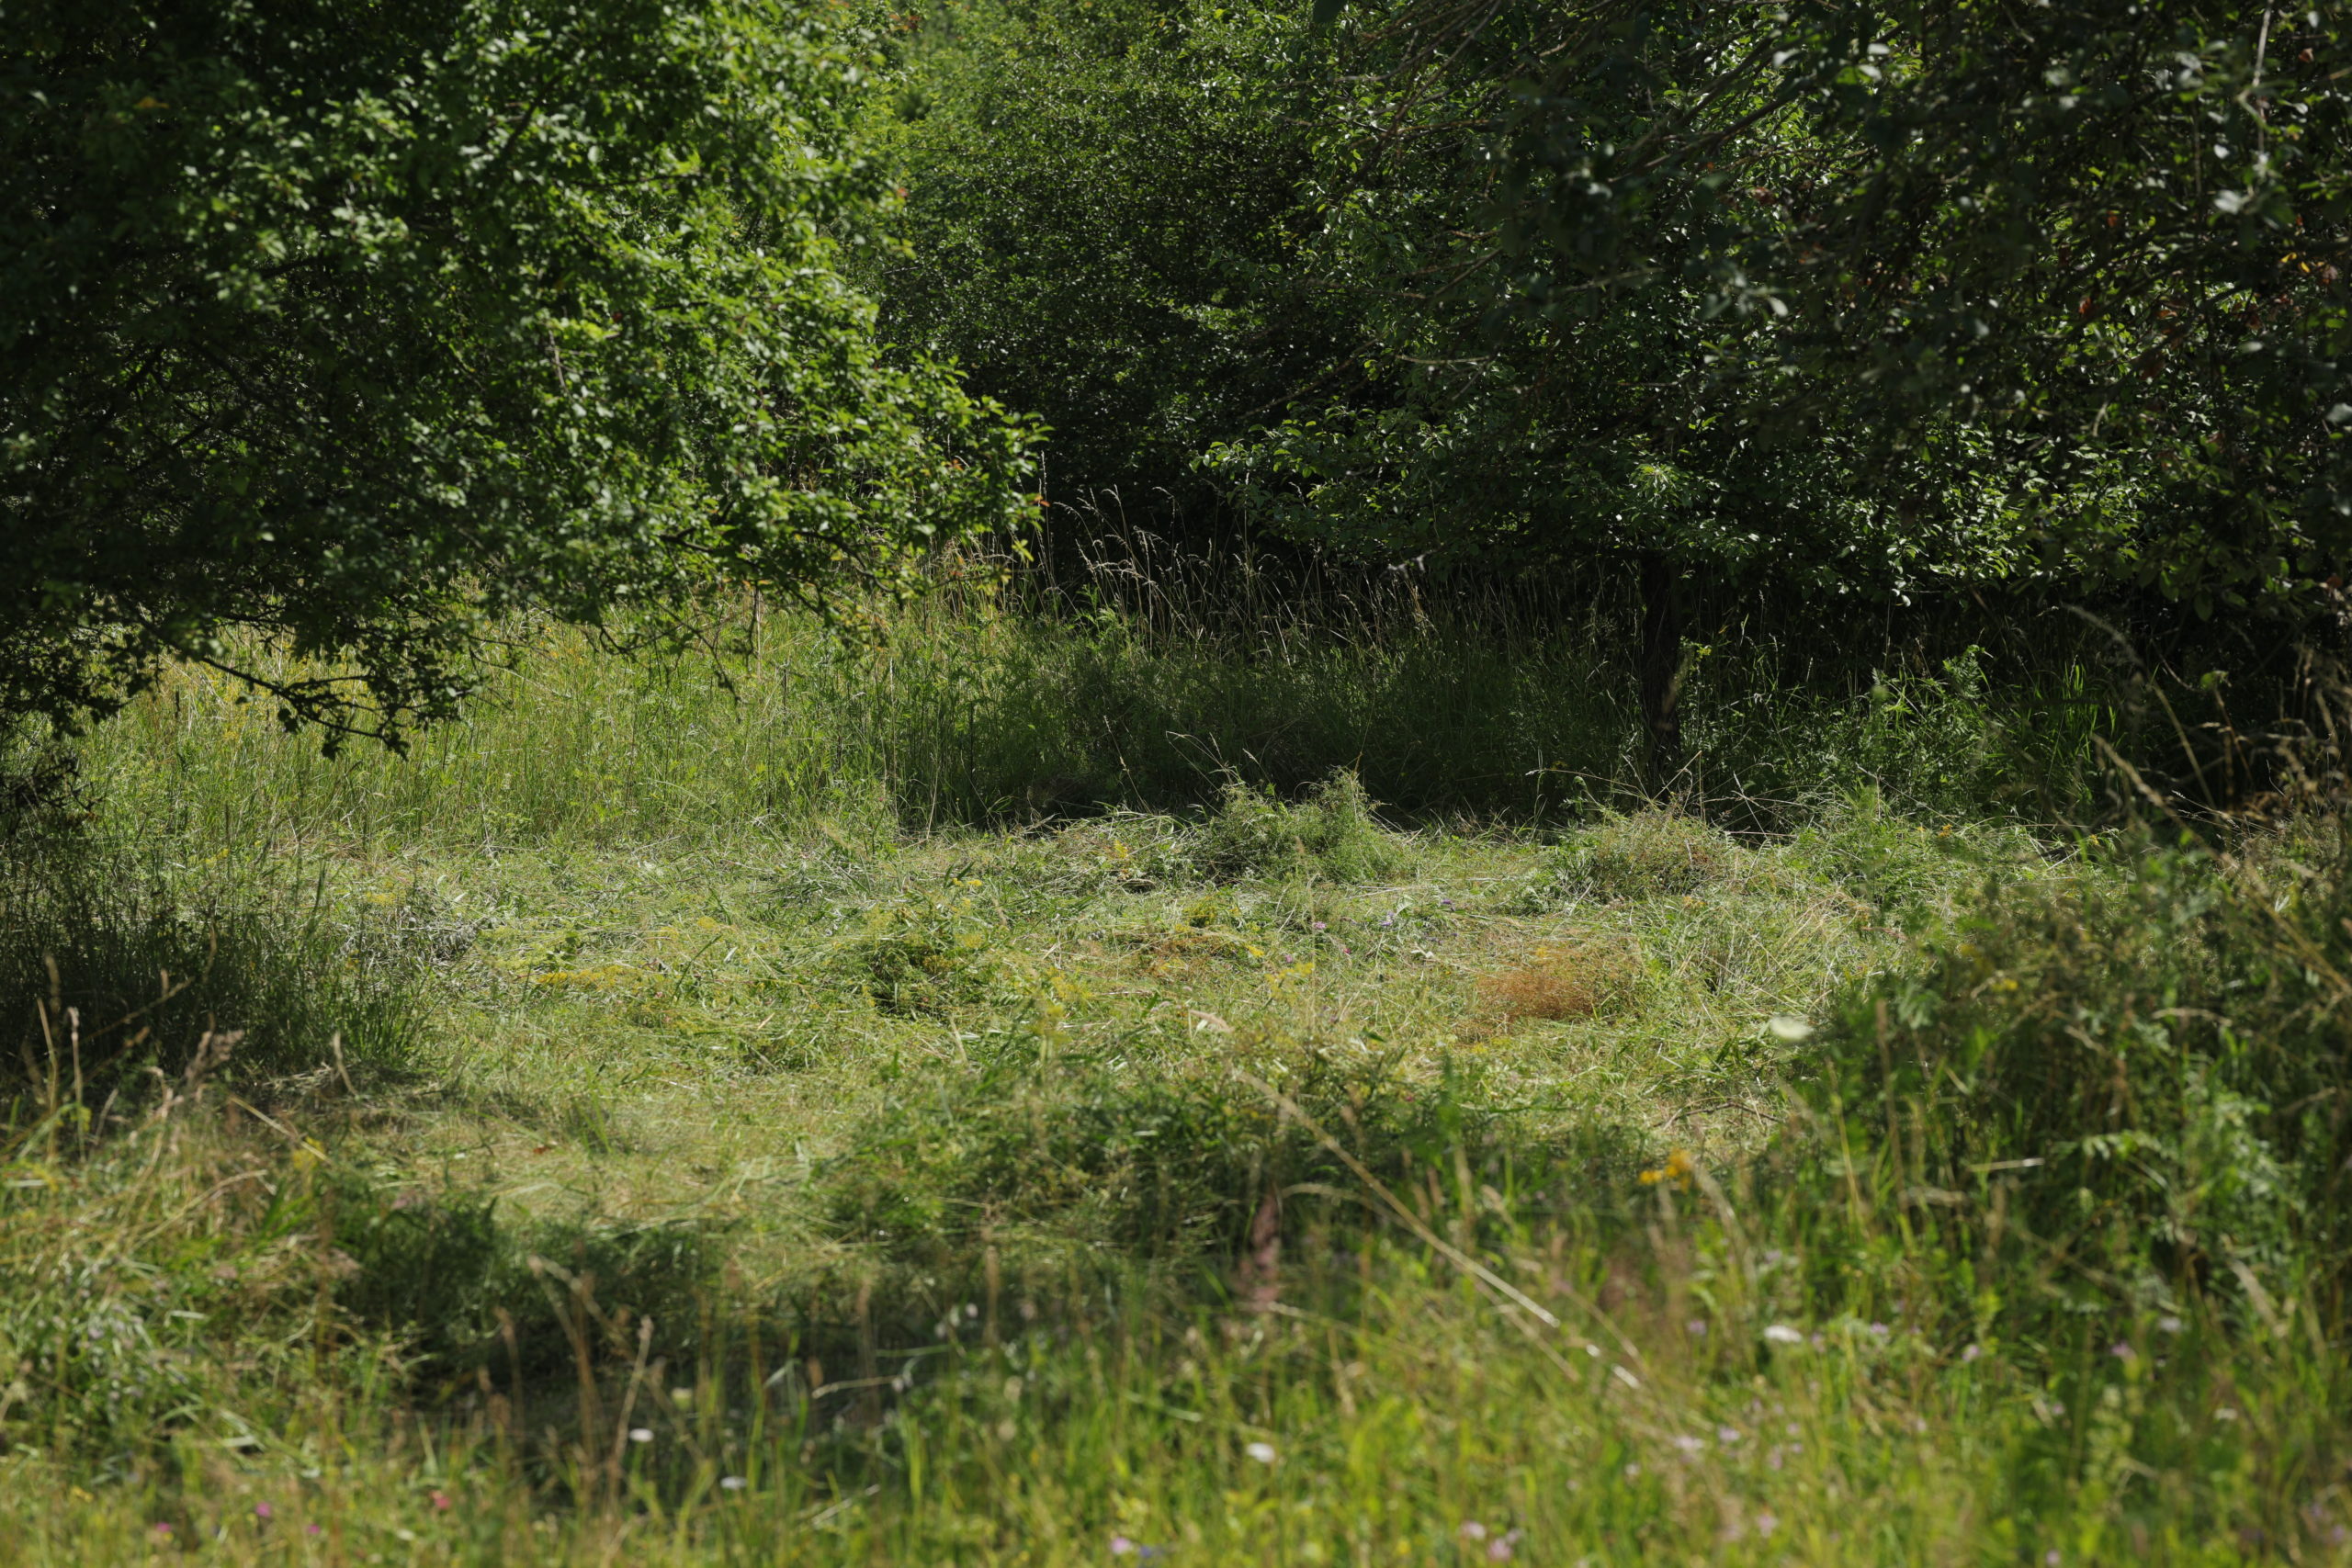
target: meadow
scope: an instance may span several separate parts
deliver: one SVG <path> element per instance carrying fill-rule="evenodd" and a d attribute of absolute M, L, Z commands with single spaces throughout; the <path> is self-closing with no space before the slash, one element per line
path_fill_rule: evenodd
<path fill-rule="evenodd" d="M 2164 0 L 2027 5 L 1278 0 L 489 0 L 352 6 L 16 0 L 0 73 L 0 1567 L 130 1564 L 1787 1565 L 2352 1564 L 2352 7 Z"/>
<path fill-rule="evenodd" d="M 773 612 L 637 656 L 528 626 L 464 721 L 329 758 L 227 683 L 183 671 L 86 737 L 16 758 L 1 928 L 0 1559 L 44 1562 L 2203 1562 L 2346 1561 L 2343 1115 L 2352 890 L 2329 813 L 2193 823 L 2097 803 L 2105 708 L 2067 675 L 2039 708 L 1996 701 L 1970 655 L 1826 696 L 1771 681 L 1763 653 L 1701 666 L 1688 723 L 1712 793 L 1660 808 L 1634 785 L 1624 684 L 1589 624 L 1487 615 L 1208 635 L 1122 605 L 1045 618 L 954 595 L 896 615 L 878 647 Z"/>

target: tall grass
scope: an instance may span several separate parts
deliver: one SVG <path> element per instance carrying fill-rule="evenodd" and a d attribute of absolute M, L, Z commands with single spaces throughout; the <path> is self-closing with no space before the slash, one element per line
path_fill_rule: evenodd
<path fill-rule="evenodd" d="M 44 1104 L 101 1106 L 144 1073 L 173 1079 L 196 1067 L 244 1079 L 317 1070 L 397 1071 L 413 1051 L 421 1017 L 413 974 L 445 933 L 429 931 L 400 905 L 351 909 L 287 880 L 194 871 L 74 840 L 17 845 L 0 857 L 0 1093 Z"/>
<path fill-rule="evenodd" d="M 184 671 L 80 748 L 85 785 L 121 820 L 209 844 L 490 845 L 701 841 L 827 826 L 850 834 L 1213 804 L 1233 779 L 1289 795 L 1345 767 L 1393 814 L 1556 824 L 1642 801 L 1625 628 L 1614 612 L 1484 592 L 1444 593 L 1403 573 L 1338 586 L 1294 581 L 1279 592 L 1246 557 L 1220 570 L 1127 539 L 1123 553 L 1091 560 L 1080 585 L 1017 574 L 1002 592 L 968 588 L 883 618 L 879 641 L 846 637 L 801 615 L 731 612 L 696 649 L 616 659 L 575 633 L 522 630 L 511 666 L 490 670 L 465 720 L 416 737 L 407 757 L 358 748 L 330 760 L 219 676 Z M 2100 705 L 2080 664 L 2054 672 L 2049 692 L 1996 694 L 1973 652 L 1934 667 L 1809 684 L 1778 644 L 1692 653 L 1686 796 L 1733 825 L 1786 831 L 1823 805 L 1868 786 L 1915 813 L 2051 820 L 2087 806 Z"/>
<path fill-rule="evenodd" d="M 825 1305 L 864 1329 L 831 1338 L 707 1273 L 606 1247 L 586 1267 L 540 1238 L 487 1236 L 472 1260 L 445 1247 L 426 1284 L 441 1305 L 484 1288 L 485 1350 L 423 1407 L 393 1344 L 337 1311 L 350 1280 L 333 1168 L 289 1158 L 187 1106 L 143 1129 L 60 1197 L 3 1199 L 16 1242 L 0 1326 L 21 1381 L 0 1499 L 24 1562 L 102 1561 L 184 1543 L 229 1562 L 358 1560 L 876 1562 L 2343 1562 L 2342 1355 L 2293 1302 L 2274 1334 L 2200 1305 L 2105 1314 L 2040 1346 L 1917 1309 L 1917 1239 L 1897 1166 L 1868 1156 L 1823 1190 L 1751 1185 L 1738 1169 L 1669 1159 L 1624 1198 L 1630 1226 L 1525 1189 L 1489 1196 L 1498 1168 L 1441 1145 L 1425 1164 L 1355 1188 L 1369 1211 L 1290 1228 L 1248 1301 L 1105 1265 L 1059 1278 L 1028 1269 L 933 1295 L 924 1330 L 902 1337 L 875 1290 L 843 1279 Z M 131 1237 L 156 1199 L 201 1215 L 207 1268 L 162 1267 L 164 1313 L 113 1282 L 38 1267 L 130 1240 L 123 1262 L 162 1264 L 165 1237 Z M 219 1356 L 219 1314 L 235 1303 L 248 1314 L 245 1357 Z M 103 1481 L 70 1455 L 117 1456 Z M 284 1195 L 234 1178 L 259 1167 Z"/>

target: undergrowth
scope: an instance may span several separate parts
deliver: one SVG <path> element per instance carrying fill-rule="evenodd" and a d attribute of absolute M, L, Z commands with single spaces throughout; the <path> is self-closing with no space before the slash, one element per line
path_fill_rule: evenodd
<path fill-rule="evenodd" d="M 707 645 L 618 659 L 570 634 L 526 635 L 512 670 L 486 669 L 466 719 L 416 737 L 405 758 L 357 747 L 332 759 L 280 728 L 225 680 L 187 671 L 73 750 L 65 784 L 73 813 L 216 845 L 328 841 L 451 849 L 798 835 L 818 823 L 842 838 L 1137 811 L 1230 810 L 1235 792 L 1298 803 L 1344 768 L 1399 823 L 1472 818 L 1559 827 L 1642 807 L 1631 674 L 1611 660 L 1617 631 L 1602 623 L 1482 616 L 1478 605 L 1404 620 L 1400 630 L 1185 621 L 1155 635 L 1115 615 L 1043 619 L 946 598 L 905 613 L 871 646 L 786 615 L 716 626 Z M 2087 724 L 2101 709 L 2075 684 L 2007 707 L 1967 660 L 1944 670 L 1889 673 L 1857 696 L 1784 677 L 1770 646 L 1703 660 L 1687 698 L 1690 804 L 1742 829 L 1786 832 L 1857 791 L 1875 790 L 1900 814 L 1954 821 L 2043 821 L 2104 807 Z M 28 789 L 49 751 L 25 739 L 17 763 Z"/>

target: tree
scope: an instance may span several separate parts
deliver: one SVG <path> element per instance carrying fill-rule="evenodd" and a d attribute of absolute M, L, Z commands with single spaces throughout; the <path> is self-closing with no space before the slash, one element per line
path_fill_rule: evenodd
<path fill-rule="evenodd" d="M 1668 286 L 1687 291 L 1710 404 L 1754 438 L 1786 445 L 1839 435 L 1906 520 L 1934 513 L 1953 466 L 1917 458 L 1949 452 L 2013 507 L 2031 548 L 2017 565 L 2074 584 L 2143 590 L 2211 610 L 2245 604 L 2301 622 L 2335 604 L 2315 591 L 2340 575 L 2352 537 L 2351 133 L 2341 6 L 2304 11 L 2223 0 L 2111 0 L 2040 7 L 1934 0 L 1708 7 L 1674 0 L 1601 0 L 1572 6 L 1471 6 L 1425 0 L 1357 28 L 1405 40 L 1374 145 L 1409 137 L 1427 118 L 1402 111 L 1428 100 L 1476 106 L 1451 124 L 1487 169 L 1461 282 L 1515 321 L 1593 318 Z"/>
<path fill-rule="evenodd" d="M 117 705 L 175 657 L 228 668 L 276 695 L 286 721 L 386 736 L 454 710 L 479 639 L 519 611 L 591 624 L 733 578 L 833 607 L 848 593 L 902 586 L 925 550 L 1020 514 L 1023 433 L 931 360 L 879 352 L 872 308 L 842 276 L 889 191 L 846 135 L 870 62 L 826 13 L 775 0 L 8 0 L 0 85 L 0 715 L 42 713 L 68 725 Z M 266 673 L 254 648 L 293 655 L 292 674 Z"/>
<path fill-rule="evenodd" d="M 888 276 L 892 324 L 963 354 L 983 388 L 1044 412 L 1089 479 L 1193 466 L 1220 500 L 1298 541 L 1367 561 L 1419 557 L 1489 575 L 1545 569 L 1605 573 L 1634 584 L 1643 607 L 1637 666 L 1655 783 L 1677 773 L 1685 606 L 1733 594 L 1797 619 L 1866 602 L 2089 600 L 2146 616 L 2247 609 L 2283 644 L 2338 614 L 2352 501 L 2352 313 L 2346 292 L 2346 94 L 2336 16 L 2206 0 L 2017 7 L 1986 1 L 1408 0 L 1133 10 L 1071 3 L 956 8 L 956 46 L 913 51 L 908 151 L 916 258 Z"/>
<path fill-rule="evenodd" d="M 902 245 L 876 259 L 876 286 L 891 337 L 962 363 L 971 389 L 1040 416 L 1048 430 L 1048 476 L 1060 497 L 1114 488 L 1164 522 L 1214 510 L 1221 498 L 1194 466 L 1206 446 L 1246 430 L 1332 362 L 1335 334 L 1353 327 L 1295 265 L 1312 210 L 1301 200 L 1311 168 L 1313 127 L 1288 113 L 1286 36 L 1298 30 L 1283 8 L 1159 6 L 1131 0 L 1050 0 L 1009 6 L 982 1 L 927 7 L 905 39 L 898 92 L 876 96 L 876 146 L 897 159 L 910 192 L 892 231 Z"/>
<path fill-rule="evenodd" d="M 1574 62 L 1545 76 L 1546 91 L 1575 104 L 1577 134 L 1610 143 L 1638 143 L 1674 111 L 1679 91 L 1709 52 L 1738 49 L 1747 21 L 1708 6 L 1651 6 L 1638 28 L 1590 37 L 1590 9 L 1528 5 L 1351 15 L 1337 31 L 1300 46 L 1321 68 L 1316 237 L 1303 263 L 1351 299 L 1374 348 L 1363 372 L 1287 405 L 1279 419 L 1212 452 L 1209 460 L 1283 529 L 1356 556 L 1419 555 L 1493 572 L 1580 570 L 1623 577 L 1642 606 L 1635 664 L 1652 785 L 1669 788 L 1683 771 L 1679 717 L 1686 613 L 1698 588 L 1814 604 L 1902 594 L 1936 579 L 1981 570 L 1996 551 L 1981 530 L 1917 525 L 1877 504 L 1861 480 L 1849 437 L 1772 442 L 1737 418 L 1721 390 L 1726 368 L 1771 351 L 1779 322 L 1768 312 L 1724 311 L 1701 276 L 1629 254 L 1692 245 L 1671 206 L 1624 222 L 1625 235 L 1589 259 L 1595 275 L 1554 290 L 1515 260 L 1530 242 L 1503 157 L 1521 82 L 1565 54 Z"/>
<path fill-rule="evenodd" d="M 1860 375 L 1883 389 L 1897 416 L 1884 427 L 1898 443 L 1930 417 L 1963 419 L 2049 501 L 2032 508 L 2043 551 L 2089 581 L 2146 591 L 2211 614 L 2254 611 L 2291 633 L 2335 618 L 2352 541 L 2352 97 L 2342 6 L 2306 9 L 2216 0 L 2096 0 L 2043 12 L 1913 3 L 1852 11 L 1792 42 L 1805 50 L 1792 80 L 1817 134 L 1848 153 L 1791 186 L 1791 211 L 1769 254 L 1798 316 L 1786 362 L 1800 385 Z"/>
<path fill-rule="evenodd" d="M 1378 300 L 1385 387 L 1292 418 L 1220 455 L 1306 532 L 1366 547 L 1612 556 L 1637 561 L 1645 604 L 1644 705 L 1658 777 L 1674 763 L 1675 603 L 1691 575 L 1769 581 L 1786 604 L 1970 584 L 2074 597 L 2119 594 L 2260 612 L 2288 638 L 2337 615 L 2352 528 L 2352 256 L 2341 15 L 2200 0 L 2026 7 L 1929 0 L 1788 6 L 1612 0 L 1570 5 L 1416 0 L 1401 6 L 1323 7 L 1332 80 L 1320 268 Z"/>
<path fill-rule="evenodd" d="M 1980 515 L 1962 529 L 1899 515 L 1864 492 L 1848 440 L 1769 443 L 1724 413 L 1720 361 L 1773 342 L 1768 312 L 1718 320 L 1704 280 L 1650 270 L 1540 303 L 1503 256 L 1497 137 L 1510 120 L 1512 85 L 1549 57 L 1578 10 L 1527 4 L 1442 14 L 1411 7 L 1317 32 L 1307 6 L 1170 7 L 1069 0 L 1038 6 L 956 5 L 927 13 L 914 28 L 887 130 L 911 188 L 900 231 L 910 247 L 879 272 L 888 329 L 964 361 L 974 387 L 1045 416 L 1058 489 L 1119 486 L 1241 511 L 1270 532 L 1359 562 L 1417 557 L 1465 573 L 1622 575 L 1639 584 L 1645 610 L 1636 663 L 1657 779 L 1679 773 L 1683 612 L 1690 581 L 1814 600 L 1900 593 L 1936 574 L 1979 570 L 1996 554 Z M 1738 41 L 1713 7 L 1690 6 L 1586 56 L 1587 132 L 1637 140 L 1671 97 L 1655 84 L 1690 71 L 1690 53 Z"/>

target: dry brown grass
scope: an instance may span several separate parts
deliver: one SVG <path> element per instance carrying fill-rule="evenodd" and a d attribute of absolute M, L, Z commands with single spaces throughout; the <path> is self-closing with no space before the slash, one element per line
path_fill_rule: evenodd
<path fill-rule="evenodd" d="M 1617 1010 L 1631 998 L 1635 966 L 1631 954 L 1617 947 L 1597 943 L 1577 943 L 1541 949 L 1512 967 L 1480 976 L 1476 982 L 1479 1008 L 1471 1023 L 1479 1032 L 1493 1032 L 1525 1021 L 1560 1021 L 1590 1018 Z"/>

